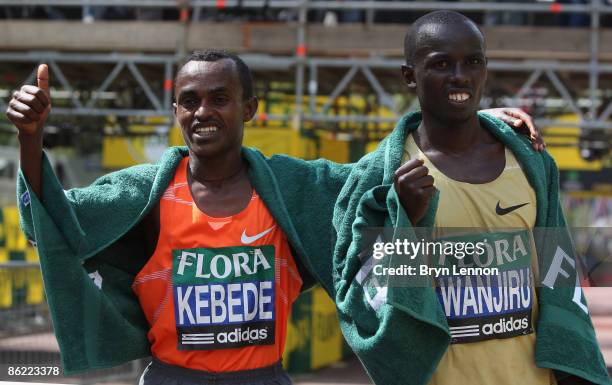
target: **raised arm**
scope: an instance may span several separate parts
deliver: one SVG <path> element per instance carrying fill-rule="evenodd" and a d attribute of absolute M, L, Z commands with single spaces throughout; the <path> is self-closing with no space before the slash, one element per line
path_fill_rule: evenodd
<path fill-rule="evenodd" d="M 42 162 L 43 129 L 46 120 L 51 110 L 51 102 L 49 90 L 49 81 L 48 68 L 46 64 L 42 64 L 38 67 L 37 76 L 37 86 L 27 85 L 22 86 L 20 90 L 14 92 L 6 112 L 7 118 L 18 128 L 18 137 L 20 145 L 20 163 L 22 171 L 28 183 L 38 198 L 42 201 L 41 176 Z"/>

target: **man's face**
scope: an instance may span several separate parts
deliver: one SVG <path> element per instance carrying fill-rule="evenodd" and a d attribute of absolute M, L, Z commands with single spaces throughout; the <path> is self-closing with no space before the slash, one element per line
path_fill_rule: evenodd
<path fill-rule="evenodd" d="M 467 24 L 445 25 L 434 24 L 422 26 L 419 30 L 413 60 L 412 72 L 403 70 L 407 82 L 414 81 L 416 85 L 416 90 L 422 110 L 447 123 L 458 123 L 466 121 L 474 117 L 478 109 L 487 75 L 484 43 L 481 35 L 474 27 Z"/>
<path fill-rule="evenodd" d="M 257 102 L 255 98 L 244 101 L 242 95 L 242 88 L 234 62 L 230 59 L 222 59 L 214 62 L 200 61 L 189 61 L 181 70 L 176 80 L 175 88 L 176 100 L 174 107 L 174 111 L 181 128 L 184 139 L 191 152 L 196 156 L 209 157 L 225 153 L 241 146 L 243 134 L 243 123 L 252 119 L 257 107 Z"/>

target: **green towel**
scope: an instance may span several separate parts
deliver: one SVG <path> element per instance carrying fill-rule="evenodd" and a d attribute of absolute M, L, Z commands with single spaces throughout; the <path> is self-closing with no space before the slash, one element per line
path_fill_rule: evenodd
<path fill-rule="evenodd" d="M 151 208 L 161 197 L 174 175 L 174 171 L 182 158 L 188 154 L 186 147 L 176 147 L 166 151 L 158 164 L 136 166 L 101 177 L 89 187 L 64 191 L 54 174 L 48 159 L 44 155 L 42 177 L 43 203 L 32 193 L 21 173 L 17 185 L 21 225 L 27 236 L 37 244 L 45 289 L 65 373 L 69 375 L 87 370 L 115 366 L 131 360 L 150 355 L 147 337 L 148 325 L 131 287 L 132 281 L 147 259 L 141 244 L 124 236 Z M 285 156 L 266 158 L 255 149 L 243 148 L 243 156 L 249 164 L 249 177 L 254 187 L 286 235 L 298 263 L 306 269 L 302 275 L 307 286 L 317 281 L 332 295 L 332 233 L 330 225 L 335 201 L 351 167 L 323 160 L 309 162 Z"/>
<path fill-rule="evenodd" d="M 394 283 L 393 275 L 379 287 L 363 284 L 368 265 L 360 260 L 360 252 L 366 249 L 368 229 L 376 227 L 404 228 L 413 241 L 417 240 L 411 225 L 393 187 L 393 174 L 400 167 L 406 137 L 418 127 L 421 118 L 419 112 L 402 117 L 393 132 L 383 141 L 375 151 L 359 161 L 353 169 L 338 199 L 333 222 L 337 238 L 334 254 L 334 284 L 341 327 L 345 337 L 376 384 L 427 384 L 450 343 L 450 334 L 445 316 L 433 287 L 425 282 L 407 287 Z M 536 338 L 536 365 L 553 369 L 560 378 L 572 374 L 598 384 L 610 384 L 610 379 L 599 348 L 580 288 L 575 287 L 577 274 L 566 265 L 567 277 L 557 275 L 552 289 L 543 285 L 539 293 L 540 310 Z M 514 153 L 536 194 L 537 207 L 536 228 L 556 228 L 556 231 L 547 231 L 534 235 L 541 274 L 546 274 L 559 260 L 554 258 L 559 248 L 572 256 L 569 237 L 559 202 L 558 172 L 553 160 L 547 153 L 535 153 L 525 139 L 516 134 L 504 123 L 487 115 L 479 114 L 481 124 Z M 435 194 L 419 227 L 433 227 L 438 198 Z M 399 266 L 401 257 L 392 255 L 389 262 L 392 267 Z M 397 230 L 390 230 L 398 237 Z"/>

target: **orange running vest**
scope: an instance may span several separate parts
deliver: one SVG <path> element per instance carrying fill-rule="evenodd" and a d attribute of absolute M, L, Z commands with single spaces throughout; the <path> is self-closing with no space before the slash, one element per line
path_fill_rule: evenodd
<path fill-rule="evenodd" d="M 148 336 L 153 356 L 166 363 L 194 369 L 216 372 L 247 370 L 272 365 L 281 359 L 284 347 L 288 317 L 293 303 L 299 293 L 302 283 L 285 235 L 255 191 L 247 207 L 236 215 L 224 218 L 213 218 L 202 212 L 194 203 L 187 181 L 188 156 L 181 161 L 172 181 L 160 201 L 160 234 L 155 252 L 137 276 L 132 286 L 150 325 Z"/>

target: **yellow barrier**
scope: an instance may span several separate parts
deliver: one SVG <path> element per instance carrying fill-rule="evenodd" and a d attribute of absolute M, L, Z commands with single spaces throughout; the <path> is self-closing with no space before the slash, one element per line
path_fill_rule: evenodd
<path fill-rule="evenodd" d="M 546 127 L 544 131 L 545 135 L 544 137 L 547 144 L 547 150 L 553 157 L 560 170 L 573 170 L 598 171 L 602 169 L 603 165 L 602 160 L 586 161 L 581 157 L 578 145 L 581 131 L 579 128 L 561 127 L 551 127 Z M 574 123 L 579 123 L 579 117 L 574 114 L 567 114 L 557 117 L 556 119 L 563 122 Z"/>
<path fill-rule="evenodd" d="M 103 138 L 102 153 L 102 165 L 104 169 L 117 169 L 144 163 L 153 163 L 157 161 L 168 145 L 168 139 L 155 136 L 107 136 Z"/>
<path fill-rule="evenodd" d="M 343 338 L 339 328 L 335 305 L 322 288 L 318 288 L 312 291 L 312 335 L 311 354 L 310 361 L 313 369 L 317 369 L 338 361 L 342 358 Z"/>
<path fill-rule="evenodd" d="M 7 269 L 0 269 L 0 309 L 8 308 L 12 306 L 12 278 L 11 271 Z M 0 251 L 0 263 L 7 262 L 8 260 L 8 253 L 3 247 Z"/>
<path fill-rule="evenodd" d="M 276 154 L 285 154 L 302 158 L 313 158 L 316 154 L 316 149 L 315 142 L 301 136 L 296 130 L 284 128 L 269 128 L 251 127 L 245 129 L 243 142 L 245 146 L 254 147 L 260 150 L 264 155 L 269 156 Z"/>
<path fill-rule="evenodd" d="M 304 372 L 323 367 L 338 361 L 342 358 L 344 341 L 338 325 L 335 305 L 322 288 L 316 287 L 300 296 L 293 307 L 287 330 L 287 338 L 282 361 L 289 372 Z"/>
<path fill-rule="evenodd" d="M 26 269 L 0 269 L 0 308 L 9 308 L 23 303 L 30 304 L 39 304 L 44 302 L 44 291 L 40 271 L 38 268 L 28 268 Z M 20 260 L 30 262 L 38 262 L 38 255 L 36 250 L 29 245 L 25 236 L 21 230 L 19 224 L 19 219 L 17 207 L 13 206 L 5 207 L 0 210 L 0 263 L 4 263 L 13 260 Z"/>
<path fill-rule="evenodd" d="M 320 140 L 320 157 L 341 163 L 345 163 L 349 161 L 350 157 L 349 141 L 340 140 L 335 136 L 324 132 Z"/>

